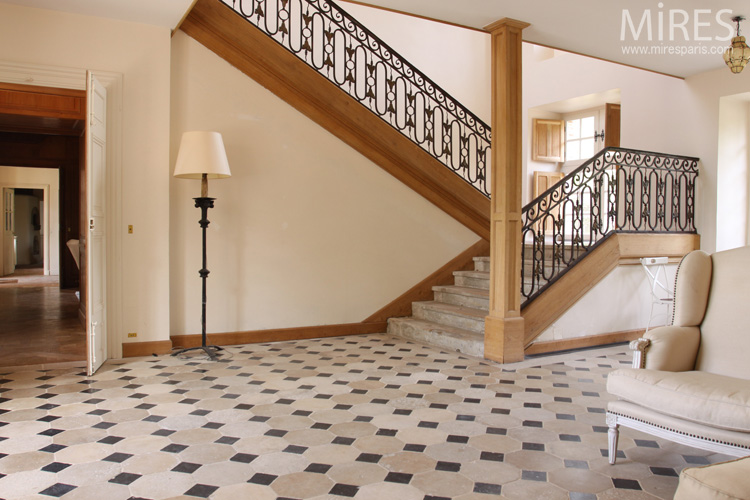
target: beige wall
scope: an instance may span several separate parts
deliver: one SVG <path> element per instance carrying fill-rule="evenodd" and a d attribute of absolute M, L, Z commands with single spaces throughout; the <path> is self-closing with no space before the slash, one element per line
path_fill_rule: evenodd
<path fill-rule="evenodd" d="M 172 156 L 174 161 L 182 132 L 198 128 L 222 132 L 233 177 L 209 182 L 209 194 L 217 199 L 215 208 L 209 211 L 208 244 L 208 332 L 223 332 L 360 322 L 473 244 L 479 238 L 407 187 L 182 32 L 172 39 Z M 200 333 L 200 296 L 201 231 L 197 222 L 200 215 L 191 198 L 199 194 L 199 181 L 171 179 L 171 306 L 171 334 Z"/>
<path fill-rule="evenodd" d="M 169 197 L 169 125 L 170 31 L 164 28 L 78 15 L 0 4 L 0 61 L 117 73 L 122 74 L 121 150 L 115 152 L 121 167 L 121 177 L 113 179 L 113 188 L 121 192 L 120 206 L 107 207 L 122 212 L 122 225 L 108 229 L 119 241 L 119 258 L 110 263 L 113 269 L 119 269 L 122 277 L 111 291 L 121 299 L 110 311 L 110 320 L 119 316 L 121 320 L 115 324 L 110 321 L 110 345 L 118 346 L 126 332 L 137 332 L 136 341 L 166 340 L 169 334 Z M 131 236 L 126 233 L 127 224 L 133 224 L 135 231 Z M 111 206 L 117 199 L 110 194 L 108 200 Z"/>

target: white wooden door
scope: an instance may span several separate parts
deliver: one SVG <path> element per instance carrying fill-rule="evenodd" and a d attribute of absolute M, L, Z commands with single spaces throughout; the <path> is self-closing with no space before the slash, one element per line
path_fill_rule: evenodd
<path fill-rule="evenodd" d="M 14 233 L 15 231 L 15 220 L 14 207 L 15 205 L 13 188 L 3 188 L 3 211 L 2 258 L 0 270 L 0 275 L 6 275 L 13 274 L 15 271 L 16 258 Z"/>
<path fill-rule="evenodd" d="M 106 283 L 106 223 L 105 219 L 106 207 L 106 88 L 88 71 L 87 78 L 87 103 L 86 148 L 87 206 L 88 231 L 86 245 L 86 297 L 88 372 L 91 376 L 106 361 L 107 347 Z"/>

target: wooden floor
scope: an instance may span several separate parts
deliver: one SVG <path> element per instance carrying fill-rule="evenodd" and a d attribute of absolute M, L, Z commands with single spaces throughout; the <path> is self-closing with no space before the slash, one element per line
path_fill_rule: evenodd
<path fill-rule="evenodd" d="M 15 274 L 3 277 L 0 281 L 0 367 L 39 365 L 85 361 L 85 335 L 78 318 L 78 301 L 73 290 L 59 290 L 57 276 L 42 276 L 39 270 L 19 269 Z"/>

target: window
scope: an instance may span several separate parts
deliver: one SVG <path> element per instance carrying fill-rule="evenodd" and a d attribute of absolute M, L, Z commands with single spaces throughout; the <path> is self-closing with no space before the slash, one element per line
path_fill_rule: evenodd
<path fill-rule="evenodd" d="M 604 109 L 593 109 L 564 116 L 565 124 L 565 167 L 576 167 L 592 157 L 603 148 L 604 142 L 603 132 L 604 120 Z"/>

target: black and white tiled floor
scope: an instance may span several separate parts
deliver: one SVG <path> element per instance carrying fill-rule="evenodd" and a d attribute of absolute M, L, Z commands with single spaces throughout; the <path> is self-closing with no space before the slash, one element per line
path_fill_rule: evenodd
<path fill-rule="evenodd" d="M 233 347 L 226 349 L 220 362 L 164 356 L 109 362 L 91 379 L 77 369 L 0 373 L 0 499 L 187 499 L 202 498 L 239 500 L 324 499 L 472 500 L 509 499 L 637 499 L 672 498 L 682 467 L 719 461 L 725 458 L 622 429 L 619 461 L 611 467 L 606 460 L 605 377 L 611 369 L 631 363 L 625 347 L 613 347 L 544 358 L 504 366 L 439 350 L 383 334 Z"/>

